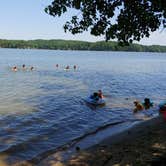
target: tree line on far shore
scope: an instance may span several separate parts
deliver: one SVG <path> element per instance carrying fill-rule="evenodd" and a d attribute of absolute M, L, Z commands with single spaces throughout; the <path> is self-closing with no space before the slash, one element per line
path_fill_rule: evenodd
<path fill-rule="evenodd" d="M 82 50 L 101 51 L 124 51 L 143 52 L 166 52 L 166 46 L 153 45 L 149 46 L 142 45 L 136 44 L 131 44 L 128 46 L 123 46 L 123 47 L 118 44 L 118 42 L 111 41 L 107 42 L 103 41 L 96 42 L 92 42 L 68 40 L 40 40 L 42 39 L 35 40 L 10 40 L 0 39 L 0 47 L 3 48 L 11 48 L 30 49 L 42 49 L 61 50 Z"/>

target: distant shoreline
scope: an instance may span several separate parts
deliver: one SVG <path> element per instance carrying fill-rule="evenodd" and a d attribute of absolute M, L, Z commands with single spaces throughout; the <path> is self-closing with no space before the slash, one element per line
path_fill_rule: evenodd
<path fill-rule="evenodd" d="M 56 50 L 62 50 L 81 51 L 117 51 L 136 52 L 150 52 L 165 53 L 166 51 L 166 46 L 154 45 L 148 46 L 136 44 L 131 44 L 128 46 L 123 46 L 118 45 L 118 42 L 109 41 L 109 42 L 102 41 L 96 42 L 91 42 L 72 40 L 44 40 L 40 39 L 36 40 L 12 40 L 0 39 L 0 48 L 6 48 L 25 49 L 37 49 Z"/>

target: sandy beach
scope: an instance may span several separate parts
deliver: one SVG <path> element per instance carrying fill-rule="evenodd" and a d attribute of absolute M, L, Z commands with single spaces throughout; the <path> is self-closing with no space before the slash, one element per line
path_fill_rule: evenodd
<path fill-rule="evenodd" d="M 77 149 L 75 154 L 71 156 L 68 160 L 63 160 L 61 154 L 53 154 L 41 161 L 38 165 L 49 166 L 125 166 L 123 165 L 130 166 L 137 166 L 143 165 L 148 166 L 146 165 L 158 166 L 166 164 L 166 123 L 161 116 L 148 120 L 138 124 L 133 127 L 111 137 L 104 140 L 98 144 L 92 147 L 85 150 Z"/>

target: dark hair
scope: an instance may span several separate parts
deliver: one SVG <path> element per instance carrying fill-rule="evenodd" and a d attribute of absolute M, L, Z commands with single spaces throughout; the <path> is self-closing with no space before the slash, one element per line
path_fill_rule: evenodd
<path fill-rule="evenodd" d="M 96 92 L 94 92 L 93 96 L 94 94 L 94 97 L 98 96 L 98 93 Z"/>
<path fill-rule="evenodd" d="M 144 101 L 146 103 L 150 103 L 150 99 L 149 98 L 145 98 Z"/>

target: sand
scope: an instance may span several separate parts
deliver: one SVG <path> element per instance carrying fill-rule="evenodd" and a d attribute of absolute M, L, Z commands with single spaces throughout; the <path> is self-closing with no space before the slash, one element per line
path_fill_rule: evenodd
<path fill-rule="evenodd" d="M 150 165 L 155 166 L 166 166 L 166 123 L 161 116 L 152 119 L 141 123 L 136 125 L 135 126 L 120 133 L 110 137 L 104 140 L 98 144 L 88 149 L 84 150 L 78 149 L 75 154 L 71 156 L 68 160 L 63 160 L 61 154 L 53 154 L 38 163 L 37 165 L 44 166 L 146 166 Z"/>

